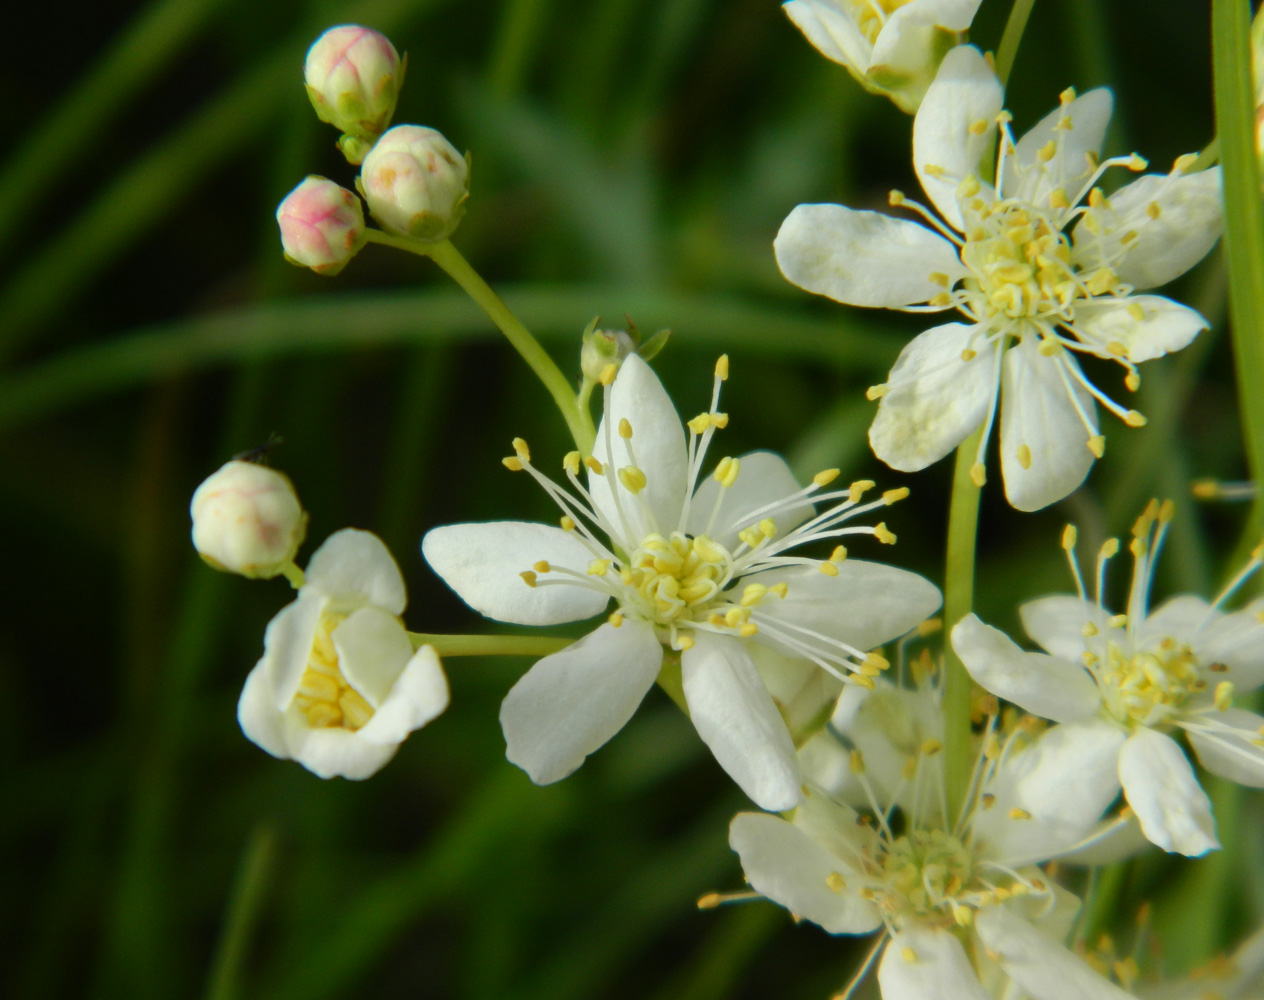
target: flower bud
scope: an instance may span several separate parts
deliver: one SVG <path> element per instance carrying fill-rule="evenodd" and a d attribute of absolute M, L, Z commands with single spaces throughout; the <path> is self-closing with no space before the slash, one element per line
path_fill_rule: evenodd
<path fill-rule="evenodd" d="M 286 259 L 297 265 L 310 268 L 317 273 L 331 276 L 338 273 L 366 242 L 365 224 L 360 200 L 354 193 L 323 177 L 311 175 L 290 192 L 278 207 L 276 215 Z"/>
<path fill-rule="evenodd" d="M 629 332 L 618 330 L 598 330 L 593 323 L 585 332 L 582 340 L 580 366 L 583 377 L 594 382 L 600 381 L 607 367 L 611 364 L 619 367 L 625 358 L 636 351 L 637 341 Z"/>
<path fill-rule="evenodd" d="M 451 235 L 464 215 L 469 173 L 467 160 L 437 131 L 423 126 L 404 125 L 389 129 L 365 158 L 360 177 L 360 186 L 374 218 L 388 231 L 427 242 L 439 242 Z"/>
<path fill-rule="evenodd" d="M 307 517 L 288 478 L 279 471 L 254 463 L 233 459 L 202 483 L 195 492 L 190 505 L 193 544 L 203 559 L 214 568 L 252 578 L 266 579 L 278 575 L 291 562 L 305 536 Z"/>
<path fill-rule="evenodd" d="M 367 149 L 389 125 L 403 81 L 405 64 L 389 40 L 378 32 L 354 24 L 328 29 L 308 50 L 305 63 L 305 86 L 310 100 L 319 118 L 344 132 L 344 143 L 340 143 L 351 163 L 359 163 Z"/>

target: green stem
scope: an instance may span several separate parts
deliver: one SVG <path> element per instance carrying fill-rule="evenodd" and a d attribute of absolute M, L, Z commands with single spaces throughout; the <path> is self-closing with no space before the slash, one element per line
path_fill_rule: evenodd
<path fill-rule="evenodd" d="M 545 656 L 559 651 L 576 642 L 572 638 L 526 635 L 454 635 L 418 633 L 408 632 L 409 637 L 415 649 L 426 644 L 433 646 L 440 657 L 513 655 L 518 656 Z"/>
<path fill-rule="evenodd" d="M 945 671 L 943 694 L 943 709 L 945 724 L 945 778 L 949 811 L 948 822 L 952 823 L 961 810 L 968 788 L 973 762 L 973 753 L 970 717 L 971 678 L 951 647 L 951 630 L 972 608 L 976 541 L 981 490 L 972 479 L 971 474 L 982 434 L 982 426 L 957 448 L 949 513 L 944 603 L 945 645 Z"/>
<path fill-rule="evenodd" d="M 1003 87 L 1007 84 L 1016 56 L 1018 48 L 1034 4 L 1035 0 L 1015 0 L 1012 7 L 996 53 L 995 62 L 996 73 Z"/>
<path fill-rule="evenodd" d="M 1212 0 L 1213 77 L 1217 134 L 1220 140 L 1225 212 L 1224 252 L 1229 276 L 1229 308 L 1247 465 L 1250 476 L 1256 483 L 1264 482 L 1264 394 L 1258 391 L 1259 372 L 1264 372 L 1264 206 L 1261 202 L 1254 136 L 1254 101 L 1251 75 L 1250 6 L 1242 0 Z M 1245 555 L 1264 534 L 1264 491 L 1258 491 L 1254 501 L 1232 567 L 1245 563 Z"/>
<path fill-rule="evenodd" d="M 276 833 L 269 824 L 257 827 L 246 846 L 232 893 L 223 933 L 218 944 L 206 993 L 207 1000 L 231 1000 L 241 995 L 241 970 L 271 878 L 276 851 Z"/>
<path fill-rule="evenodd" d="M 437 243 L 424 243 L 374 230 L 368 230 L 369 241 L 431 258 L 457 283 L 497 326 L 540 380 L 550 394 L 567 425 L 578 448 L 585 455 L 590 453 L 595 436 L 584 424 L 574 391 L 568 380 L 545 350 L 507 306 L 448 240 Z"/>

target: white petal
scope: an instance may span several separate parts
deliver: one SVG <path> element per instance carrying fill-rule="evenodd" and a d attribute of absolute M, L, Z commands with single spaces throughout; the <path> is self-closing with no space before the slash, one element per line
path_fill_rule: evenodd
<path fill-rule="evenodd" d="M 1199 785 L 1185 756 L 1178 745 L 1169 737 L 1144 727 L 1138 727 L 1120 750 L 1119 773 L 1127 800 L 1140 821 L 1147 839 L 1165 850 L 1197 857 L 1220 846 L 1215 836 L 1209 800 Z"/>
<path fill-rule="evenodd" d="M 1162 296 L 1141 295 L 1122 298 L 1104 296 L 1076 305 L 1074 331 L 1080 341 L 1093 348 L 1097 356 L 1111 359 L 1118 353 L 1109 349 L 1109 345 L 1122 345 L 1126 350 L 1125 358 L 1137 364 L 1186 347 L 1201 332 L 1208 329 L 1207 321 L 1196 311 Z"/>
<path fill-rule="evenodd" d="M 791 737 L 741 640 L 734 637 L 694 631 L 695 645 L 681 654 L 683 690 L 692 721 L 721 766 L 753 801 L 766 810 L 781 811 L 792 807 L 800 800 L 802 779 Z"/>
<path fill-rule="evenodd" d="M 738 546 L 738 532 L 763 517 L 772 517 L 776 524 L 778 537 L 782 537 L 815 514 L 814 506 L 808 502 L 782 513 L 762 514 L 752 520 L 745 515 L 800 492 L 800 486 L 788 464 L 777 453 L 758 451 L 741 456 L 739 475 L 731 487 L 725 488 L 712 476 L 708 476 L 693 496 L 685 530 L 690 536 L 707 535 L 731 551 Z M 716 503 L 719 496 L 720 502 L 717 510 Z"/>
<path fill-rule="evenodd" d="M 1051 112 L 1016 143 L 1017 156 L 1007 158 L 1003 191 L 1006 197 L 1019 197 L 1034 204 L 1048 206 L 1050 192 L 1059 187 L 1073 200 L 1091 175 L 1086 154 L 1096 155 L 1100 152 L 1113 107 L 1113 97 L 1107 88 L 1099 88 L 1078 96 L 1067 108 L 1060 107 Z M 1052 140 L 1057 144 L 1053 158 L 1042 164 L 1037 153 Z M 1069 118 L 1069 126 L 1057 127 L 1064 117 Z"/>
<path fill-rule="evenodd" d="M 1072 595 L 1052 595 L 1028 602 L 1019 608 L 1020 617 L 1028 635 L 1050 654 L 1074 662 L 1079 662 L 1087 647 L 1082 629 L 1091 623 L 1100 635 L 1110 632 L 1122 639 L 1124 632 L 1120 629 L 1111 629 L 1109 625 L 1110 614 L 1095 603 Z"/>
<path fill-rule="evenodd" d="M 1034 339 L 1029 337 L 1010 349 L 1004 358 L 1001 413 L 1001 459 L 1007 499 L 1017 510 L 1035 511 L 1061 499 L 1081 485 L 1095 458 L 1086 443 L 1097 428 L 1096 405 L 1090 394 L 1069 373 L 1066 380 L 1093 428 L 1087 429 L 1077 412 L 1059 372 L 1059 364 L 1078 367 L 1075 359 L 1063 351 L 1056 357 L 1041 356 Z M 1030 468 L 1024 468 L 1018 452 L 1024 444 L 1030 451 Z"/>
<path fill-rule="evenodd" d="M 1059 862 L 1079 865 L 1096 866 L 1112 864 L 1129 859 L 1147 850 L 1152 846 L 1143 834 L 1135 814 L 1129 813 L 1126 818 L 1107 819 L 1085 837 L 1080 846 L 1059 856 Z"/>
<path fill-rule="evenodd" d="M 403 626 L 398 619 L 375 607 L 364 607 L 355 612 L 333 630 L 331 636 L 338 658 L 339 668 L 350 685 L 375 709 L 382 705 L 413 654 L 412 645 Z"/>
<path fill-rule="evenodd" d="M 1103 254 L 1108 261 L 1116 258 L 1122 251 L 1122 237 L 1132 232 L 1138 235 L 1115 269 L 1120 279 L 1137 289 L 1156 287 L 1176 278 L 1197 263 L 1213 247 L 1223 228 L 1220 166 L 1176 178 L 1160 175 L 1144 175 L 1109 197 L 1113 212 L 1106 214 L 1104 232 L 1098 236 L 1090 233 L 1082 220 L 1074 229 L 1075 261 L 1087 270 L 1093 270 Z M 1158 218 L 1151 218 L 1152 203 L 1159 207 Z"/>
<path fill-rule="evenodd" d="M 905 801 L 912 790 L 902 774 L 909 758 L 919 758 L 926 741 L 943 741 L 943 717 L 936 700 L 922 691 L 901 688 L 877 677 L 874 690 L 867 692 L 853 685 L 848 686 L 831 721 L 831 726 L 862 754 L 866 779 L 882 802 Z M 850 798 L 851 789 L 843 786 L 851 801 L 868 802 L 867 796 L 858 800 Z M 862 694 L 858 699 L 849 697 L 854 689 Z M 918 803 L 918 809 L 925 809 L 924 803 Z"/>
<path fill-rule="evenodd" d="M 990 906 L 977 911 L 975 927 L 980 939 L 1018 986 L 1035 1000 L 1128 1000 L 1130 995 L 1103 978 L 1081 959 L 1028 923 L 1006 906 Z"/>
<path fill-rule="evenodd" d="M 611 388 L 609 407 L 598 427 L 593 454 L 605 468 L 605 475 L 588 474 L 588 486 L 596 506 L 629 550 L 636 547 L 647 534 L 657 531 L 666 535 L 677 528 L 688 485 L 686 437 L 679 416 L 656 374 L 638 355 L 626 357 Z M 620 518 L 610 487 L 612 478 L 617 482 L 617 469 L 636 464 L 647 477 L 647 487 L 636 497 L 621 485 L 617 487 L 624 518 Z M 618 432 L 622 419 L 628 420 L 634 434 L 629 443 Z M 610 463 L 607 435 L 616 460 Z M 637 461 L 631 460 L 629 446 Z"/>
<path fill-rule="evenodd" d="M 542 658 L 513 686 L 501 706 L 500 719 L 507 743 L 507 758 L 525 770 L 536 784 L 548 784 L 568 776 L 626 724 L 657 677 L 663 652 L 651 626 L 639 621 L 627 620 L 617 629 L 608 623 L 560 652 Z"/>
<path fill-rule="evenodd" d="M 397 753 L 398 743 L 376 744 L 363 739 L 360 734 L 339 727 L 323 728 L 309 728 L 296 708 L 286 714 L 287 737 L 290 757 L 321 778 L 341 777 L 353 780 L 364 780 L 379 771 Z"/>
<path fill-rule="evenodd" d="M 1169 638 L 1193 645 L 1197 649 L 1203 641 L 1212 638 L 1224 616 L 1201 597 L 1193 595 L 1180 595 L 1169 600 L 1150 614 L 1137 627 L 1137 646 L 1144 647 Z"/>
<path fill-rule="evenodd" d="M 973 345 L 976 355 L 968 362 L 961 357 L 980 328 L 960 323 L 951 323 L 925 330 L 904 347 L 888 377 L 889 391 L 882 397 L 868 437 L 875 454 L 894 469 L 908 472 L 921 470 L 949 453 L 984 421 L 994 403 L 996 388 L 995 349 L 980 336 Z"/>
<path fill-rule="evenodd" d="M 890 308 L 925 302 L 946 288 L 929 277 L 936 272 L 946 274 L 952 282 L 967 273 L 952 243 L 922 224 L 869 211 L 860 211 L 834 204 L 806 204 L 797 206 L 784 221 L 773 243 L 777 262 L 787 280 L 805 290 L 849 305 Z"/>
<path fill-rule="evenodd" d="M 925 192 L 947 222 L 959 231 L 964 227 L 956 196 L 956 187 L 967 175 L 977 175 L 981 158 L 989 146 L 996 129 L 996 117 L 1002 109 L 1002 88 L 993 70 L 974 46 L 957 46 L 946 55 L 915 117 L 913 136 L 914 167 Z M 970 131 L 982 121 L 987 126 L 977 133 Z"/>
<path fill-rule="evenodd" d="M 330 609 L 344 613 L 366 604 L 373 605 L 395 615 L 401 615 L 406 605 L 406 593 L 403 579 L 396 562 L 384 543 L 373 533 L 349 528 L 336 532 L 313 554 L 305 572 L 304 590 L 323 594 L 330 599 Z"/>
<path fill-rule="evenodd" d="M 823 849 L 802 830 L 778 817 L 760 813 L 740 813 L 731 821 L 729 843 L 739 857 L 747 880 L 755 890 L 799 916 L 813 921 L 832 934 L 866 934 L 880 927 L 882 922 L 876 907 L 845 886 L 851 871 L 846 862 Z M 844 886 L 837 892 L 830 887 L 840 880 Z"/>
<path fill-rule="evenodd" d="M 529 586 L 521 575 L 541 561 L 583 574 L 594 557 L 574 533 L 543 524 L 510 521 L 449 525 L 430 530 L 422 540 L 422 553 L 435 572 L 473 609 L 495 620 L 524 625 L 549 625 L 585 619 L 601 612 L 609 602 L 609 595 L 580 586 Z M 540 581 L 568 579 L 560 574 L 538 573 Z"/>
<path fill-rule="evenodd" d="M 849 9 L 829 0 L 791 0 L 783 5 L 783 10 L 814 47 L 829 59 L 861 74 L 867 70 L 872 46 L 859 28 Z"/>
<path fill-rule="evenodd" d="M 382 744 L 399 744 L 412 732 L 427 724 L 445 710 L 450 698 L 447 680 L 433 646 L 422 645 L 410 659 L 387 697 L 371 719 L 358 732 L 359 737 L 371 743 Z"/>
<path fill-rule="evenodd" d="M 1189 740 L 1201 764 L 1212 773 L 1237 783 L 1257 788 L 1264 788 L 1264 749 L 1256 744 L 1264 725 L 1264 717 L 1249 711 L 1232 708 L 1200 716 L 1200 728 L 1187 730 Z"/>
<path fill-rule="evenodd" d="M 906 927 L 892 937 L 885 949 L 878 970 L 878 979 L 884 1000 L 991 1000 L 988 992 L 984 990 L 960 942 L 949 930 L 913 925 Z"/>
<path fill-rule="evenodd" d="M 265 651 L 262 663 L 268 675 L 276 709 L 283 712 L 289 705 L 298 688 L 310 657 L 317 628 L 325 607 L 325 598 L 304 589 L 296 600 L 281 610 L 270 622 L 266 629 L 264 639 Z"/>
<path fill-rule="evenodd" d="M 283 759 L 289 758 L 282 712 L 276 708 L 274 695 L 264 660 L 260 660 L 248 676 L 239 699 L 237 712 L 239 723 L 247 738 L 273 756 Z"/>
<path fill-rule="evenodd" d="M 828 718 L 840 695 L 843 683 L 802 657 L 791 657 L 758 643 L 749 643 L 747 649 L 759 672 L 762 681 L 777 705 L 793 737 L 818 729 L 822 721 Z"/>
<path fill-rule="evenodd" d="M 839 869 L 844 873 L 858 871 L 857 860 L 863 854 L 874 856 L 881 848 L 879 833 L 862 821 L 859 814 L 852 808 L 833 799 L 820 788 L 807 786 L 804 791 L 804 797 L 790 818 L 794 826 L 807 834 L 811 840 L 837 859 L 836 863 L 845 866 Z"/>
<path fill-rule="evenodd" d="M 1260 617 L 1264 612 L 1264 598 L 1234 613 L 1210 620 L 1192 639 L 1205 664 L 1223 663 L 1228 669 L 1223 676 L 1233 681 L 1237 693 L 1252 691 L 1264 684 L 1264 624 Z"/>
<path fill-rule="evenodd" d="M 755 581 L 770 585 L 781 580 L 788 587 L 785 599 L 766 598 L 756 609 L 752 620 L 771 622 L 789 630 L 817 648 L 823 641 L 803 635 L 804 628 L 830 639 L 838 640 L 864 652 L 905 634 L 934 613 L 942 602 L 939 589 L 917 574 L 883 564 L 848 558 L 838 566 L 838 576 L 827 576 L 811 566 L 789 570 L 773 570 L 743 578 L 738 584 Z M 794 656 L 795 647 L 761 631 L 755 639 Z"/>
<path fill-rule="evenodd" d="M 1002 632 L 983 623 L 973 614 L 969 614 L 951 630 L 952 645 L 973 679 L 985 689 L 1033 714 L 1057 722 L 1071 722 L 1087 718 L 1095 712 L 1101 703 L 1099 691 L 1092 677 L 1077 663 L 1042 654 L 1023 651 Z"/>
<path fill-rule="evenodd" d="M 875 41 L 869 69 L 877 79 L 885 83 L 885 77 L 908 78 L 915 86 L 919 77 L 926 78 L 920 84 L 920 97 L 931 81 L 931 73 L 939 52 L 949 43 L 939 29 L 959 32 L 967 29 L 979 5 L 979 0 L 915 0 L 892 10 Z"/>

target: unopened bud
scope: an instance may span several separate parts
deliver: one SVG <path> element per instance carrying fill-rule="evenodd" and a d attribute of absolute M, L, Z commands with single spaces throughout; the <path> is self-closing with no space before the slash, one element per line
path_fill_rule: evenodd
<path fill-rule="evenodd" d="M 466 159 L 435 129 L 403 124 L 385 133 L 365 158 L 360 177 L 361 190 L 367 200 L 371 213 L 388 231 L 426 242 L 440 242 L 452 234 L 463 216 L 468 192 L 469 169 Z"/>
<path fill-rule="evenodd" d="M 620 330 L 598 330 L 591 326 L 584 334 L 581 347 L 580 367 L 584 378 L 600 383 L 602 374 L 607 365 L 613 364 L 620 367 L 625 358 L 636 351 L 637 343 L 630 333 Z"/>
<path fill-rule="evenodd" d="M 325 178 L 313 175 L 308 177 L 289 193 L 277 209 L 276 216 L 286 259 L 299 266 L 310 268 L 318 274 L 331 276 L 337 274 L 364 245 L 366 233 L 361 203 L 355 193 Z"/>
<path fill-rule="evenodd" d="M 344 132 L 340 145 L 349 162 L 357 165 L 389 125 L 403 81 L 405 64 L 389 40 L 377 31 L 354 25 L 345 25 L 328 29 L 308 50 L 304 69 L 306 91 L 319 118 Z"/>
<path fill-rule="evenodd" d="M 227 463 L 202 483 L 195 492 L 190 505 L 193 544 L 203 559 L 214 568 L 252 578 L 270 578 L 279 574 L 291 562 L 305 536 L 307 517 L 288 478 L 276 470 L 251 462 L 234 460 Z"/>

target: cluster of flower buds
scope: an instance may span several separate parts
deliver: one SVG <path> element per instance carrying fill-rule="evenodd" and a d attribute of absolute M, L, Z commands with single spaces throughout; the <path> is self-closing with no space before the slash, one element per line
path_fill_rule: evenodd
<path fill-rule="evenodd" d="M 384 35 L 362 26 L 346 25 L 330 28 L 310 47 L 305 64 L 305 87 L 318 116 L 343 132 L 338 144 L 349 163 L 362 166 L 356 184 L 374 219 L 391 234 L 426 243 L 443 242 L 455 231 L 464 213 L 469 185 L 469 161 L 436 129 L 412 125 L 389 127 L 403 81 L 406 62 Z M 311 175 L 286 196 L 276 211 L 286 260 L 324 275 L 336 275 L 367 242 L 363 208 L 356 193 L 325 178 Z"/>

